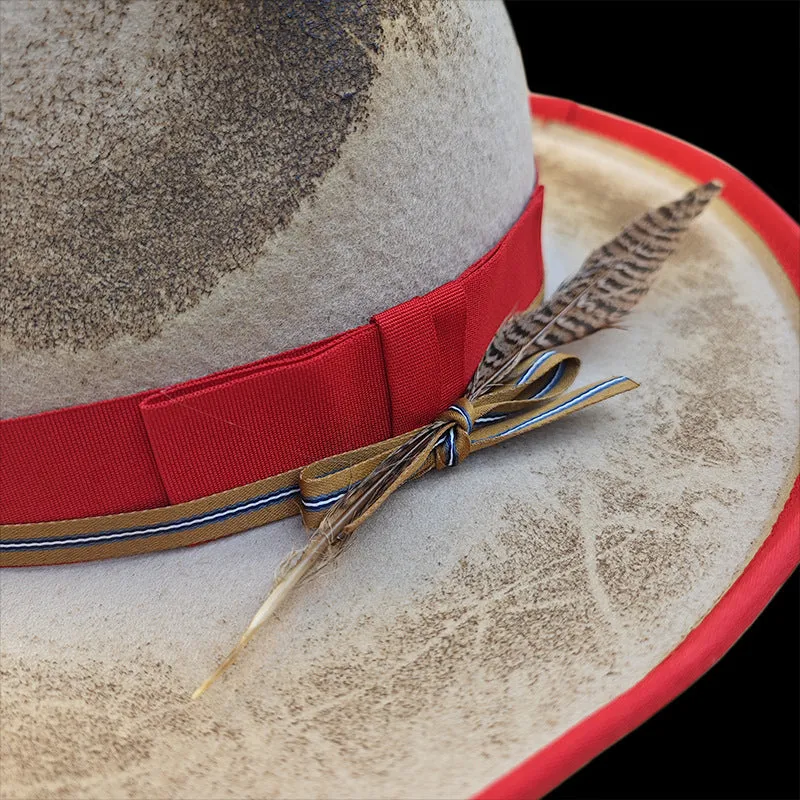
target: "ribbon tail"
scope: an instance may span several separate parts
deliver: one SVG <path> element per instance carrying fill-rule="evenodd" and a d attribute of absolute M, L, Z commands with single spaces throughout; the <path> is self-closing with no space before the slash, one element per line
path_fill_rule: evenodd
<path fill-rule="evenodd" d="M 561 395 L 555 399 L 528 411 L 510 415 L 500 421 L 483 427 L 475 431 L 472 438 L 472 450 L 476 451 L 510 439 L 617 395 L 638 388 L 639 384 L 623 375 L 585 386 L 566 395 Z"/>

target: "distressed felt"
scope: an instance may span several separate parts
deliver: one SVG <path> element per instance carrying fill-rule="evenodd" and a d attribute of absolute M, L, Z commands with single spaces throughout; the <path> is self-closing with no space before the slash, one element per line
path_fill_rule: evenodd
<path fill-rule="evenodd" d="M 135 165 L 157 164 L 165 147 L 177 171 L 192 168 L 199 184 L 153 201 L 146 220 L 172 224 L 176 203 L 203 204 L 203 180 L 228 185 L 239 206 L 225 235 L 236 241 L 222 253 L 205 231 L 222 211 L 201 224 L 187 211 L 195 231 L 131 225 L 114 204 L 102 219 L 123 225 L 114 237 L 140 242 L 128 251 L 135 264 L 111 262 L 109 269 L 135 269 L 154 242 L 170 235 L 186 269 L 234 253 L 242 265 L 203 279 L 206 290 L 181 313 L 163 313 L 155 327 L 110 335 L 100 344 L 91 336 L 45 348 L 16 340 L 8 323 L 1 329 L 0 352 L 3 363 L 0 416 L 16 416 L 122 395 L 195 378 L 311 342 L 367 322 L 372 315 L 451 280 L 493 246 L 523 210 L 535 182 L 524 72 L 511 26 L 500 2 L 444 3 L 411 2 L 399 16 L 394 3 L 382 4 L 380 54 L 367 48 L 373 69 L 360 86 L 356 100 L 364 107 L 343 132 L 334 157 L 303 162 L 295 168 L 306 193 L 285 210 L 283 227 L 264 224 L 262 240 L 239 251 L 237 236 L 256 236 L 236 220 L 252 205 L 236 176 L 271 169 L 281 148 L 304 149 L 305 143 L 285 139 L 284 127 L 296 136 L 325 137 L 328 129 L 288 116 L 285 126 L 240 128 L 227 118 L 233 104 L 245 108 L 239 83 L 250 78 L 268 95 L 271 78 L 260 73 L 259 53 L 240 64 L 241 56 L 216 84 L 219 33 L 228 22 L 224 4 L 194 15 L 193 6 L 165 5 L 162 20 L 148 1 L 132 4 L 122 20 L 89 4 L 83 12 L 37 3 L 3 2 L 2 55 L 6 69 L 0 100 L 20 113 L 30 105 L 32 86 L 56 84 L 53 95 L 64 107 L 54 120 L 31 113 L 25 125 L 6 124 L 2 132 L 21 188 L 33 178 L 24 169 L 31 144 L 44 140 L 59 146 L 53 169 L 66 159 L 75 175 L 92 175 L 90 163 L 133 183 L 151 181 L 125 200 L 129 205 L 146 204 L 171 162 L 140 175 Z M 152 54 L 213 28 L 214 40 L 206 42 L 208 81 L 180 60 L 154 61 Z M 64 247 L 57 271 L 72 271 L 72 282 L 105 280 L 103 271 L 83 265 L 76 232 L 76 247 Z M 48 298 L 46 273 L 28 303 L 44 317 L 59 310 L 60 295 Z M 104 330 L 126 314 L 124 296 L 99 307 L 93 324 Z M 310 94 L 326 64 L 295 68 L 308 84 L 288 88 L 300 96 Z M 199 168 L 230 152 L 240 154 L 245 165 L 206 174 Z M 189 133 L 209 128 L 217 136 L 220 154 L 201 149 Z M 82 74 L 81 69 L 98 73 L 80 90 L 57 84 L 58 75 Z M 36 38 L 73 43 L 77 61 L 66 61 L 69 47 L 27 47 Z M 183 107 L 196 83 L 216 87 L 199 105 Z M 75 180 L 74 195 L 83 203 L 95 197 L 90 177 Z M 65 97 L 80 99 L 95 111 L 90 124 L 82 122 Z M 54 193 L 36 219 L 75 199 Z M 265 138 L 266 157 L 247 148 L 252 129 Z M 130 148 L 142 154 L 125 173 L 117 163 Z M 30 236 L 47 252 L 49 232 L 30 228 Z M 90 143 L 74 157 L 67 146 L 79 135 Z M 95 128 L 110 156 L 90 150 Z M 4 201 L 3 218 L 14 222 L 18 208 Z M 119 90 L 103 92 L 108 73 L 113 74 Z M 264 193 L 287 191 L 281 182 L 258 189 Z M 352 78 L 345 58 L 343 86 Z M 145 291 L 136 282 L 131 278 L 131 293 Z M 117 26 L 106 36 L 100 23 Z M 351 41 L 346 25 L 338 38 Z M 323 35 L 311 26 L 308 39 Z M 166 125 L 178 113 L 181 125 Z M 244 35 L 231 28 L 230 41 Z"/>
<path fill-rule="evenodd" d="M 573 348 L 583 359 L 587 380 L 622 370 L 641 383 L 639 389 L 532 435 L 486 451 L 456 468 L 404 488 L 363 530 L 335 567 L 319 575 L 250 646 L 237 665 L 200 703 L 187 704 L 188 695 L 238 636 L 261 600 L 277 564 L 305 536 L 294 519 L 202 547 L 113 562 L 0 573 L 4 790 L 9 798 L 61 793 L 68 796 L 212 798 L 226 792 L 238 797 L 453 797 L 474 793 L 639 680 L 681 642 L 737 577 L 769 530 L 796 471 L 798 414 L 798 302 L 773 256 L 721 199 L 704 214 L 623 331 L 605 331 Z M 689 189 L 688 179 L 620 145 L 557 125 L 535 132 L 542 181 L 547 187 L 544 234 L 547 275 L 551 286 L 576 269 L 585 255 L 639 213 Z"/>

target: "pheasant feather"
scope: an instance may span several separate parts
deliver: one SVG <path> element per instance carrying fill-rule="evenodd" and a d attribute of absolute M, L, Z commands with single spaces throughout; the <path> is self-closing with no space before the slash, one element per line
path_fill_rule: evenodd
<path fill-rule="evenodd" d="M 618 323 L 648 291 L 659 268 L 678 246 L 691 223 L 723 188 L 720 182 L 712 181 L 695 188 L 678 200 L 646 213 L 628 225 L 620 234 L 591 253 L 576 274 L 563 282 L 552 296 L 540 307 L 511 317 L 498 331 L 481 361 L 468 390 L 471 397 L 479 394 L 502 374 L 504 367 L 538 351 L 566 344 Z"/>

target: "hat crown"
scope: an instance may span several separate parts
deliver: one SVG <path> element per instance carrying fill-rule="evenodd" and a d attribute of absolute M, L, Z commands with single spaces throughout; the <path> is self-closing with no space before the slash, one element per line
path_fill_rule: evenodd
<path fill-rule="evenodd" d="M 4 392 L 2 415 L 15 416 L 175 383 L 265 356 L 365 323 L 371 315 L 452 279 L 496 243 L 522 211 L 534 181 L 524 76 L 513 34 L 501 3 L 437 4 L 389 1 L 364 4 L 269 3 L 200 5 L 136 3 L 120 6 L 3 3 L 3 174 L 12 204 L 4 204 L 2 244 L 8 267 L 3 292 L 2 344 L 10 391 Z"/>

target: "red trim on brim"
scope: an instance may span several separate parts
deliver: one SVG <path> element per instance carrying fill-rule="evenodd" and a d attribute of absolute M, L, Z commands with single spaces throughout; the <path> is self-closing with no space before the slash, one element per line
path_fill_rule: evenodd
<path fill-rule="evenodd" d="M 796 291 L 800 294 L 800 227 L 788 214 L 749 179 L 728 163 L 707 152 L 673 136 L 611 114 L 582 106 L 574 102 L 558 98 L 532 94 L 529 100 L 532 115 L 544 122 L 558 122 L 599 135 L 647 154 L 667 164 L 699 182 L 704 182 L 716 178 L 723 181 L 725 187 L 722 197 L 760 236 L 788 275 Z"/>
<path fill-rule="evenodd" d="M 629 690 L 583 720 L 477 796 L 474 800 L 527 800 L 545 795 L 607 748 L 654 715 L 709 670 L 745 632 L 800 562 L 800 479 L 796 480 L 786 503 L 771 532 L 745 570 L 705 618 L 668 657 Z M 530 95 L 531 114 L 543 121 L 560 122 L 613 140 L 646 153 L 702 182 L 717 177 L 725 183 L 724 199 L 758 233 L 784 269 L 796 291 L 800 294 L 800 227 L 751 181 L 720 159 L 685 142 L 633 122 L 562 99 Z"/>

